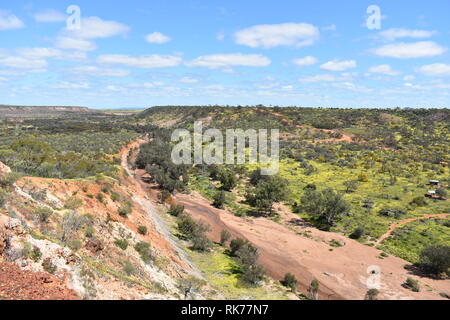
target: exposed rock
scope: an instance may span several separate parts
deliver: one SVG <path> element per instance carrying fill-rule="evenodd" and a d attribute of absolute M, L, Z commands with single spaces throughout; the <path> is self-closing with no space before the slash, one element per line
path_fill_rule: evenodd
<path fill-rule="evenodd" d="M 7 230 L 9 230 L 14 234 L 18 236 L 26 234 L 26 232 L 23 227 L 20 220 L 14 219 L 10 218 L 12 219 L 9 219 L 5 226 Z"/>
<path fill-rule="evenodd" d="M 95 254 L 104 249 L 104 246 L 102 242 L 98 239 L 91 239 L 87 241 L 86 246 L 87 249 L 94 254 Z"/>
<path fill-rule="evenodd" d="M 7 166 L 1 162 L 0 163 L 0 176 L 4 176 L 6 174 L 11 172 L 11 169 Z"/>

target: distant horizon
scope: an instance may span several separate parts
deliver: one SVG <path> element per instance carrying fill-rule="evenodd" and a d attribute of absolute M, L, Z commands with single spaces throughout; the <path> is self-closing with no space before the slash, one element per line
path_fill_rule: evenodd
<path fill-rule="evenodd" d="M 446 107 L 334 107 L 312 106 L 300 106 L 288 105 L 284 106 L 280 105 L 265 105 L 261 104 L 251 105 L 187 105 L 157 105 L 145 107 L 107 107 L 103 108 L 99 107 L 82 106 L 66 105 L 18 105 L 0 104 L 0 108 L 3 107 L 27 107 L 44 108 L 48 107 L 50 108 L 54 107 L 75 108 L 86 108 L 92 110 L 112 110 L 110 111 L 118 110 L 143 111 L 151 108 L 158 107 L 234 107 L 253 108 L 258 107 L 273 108 L 277 107 L 282 108 L 301 108 L 324 109 L 356 109 L 379 110 L 392 110 L 399 109 L 404 110 L 415 109 L 438 110 L 446 110 L 450 108 Z"/>

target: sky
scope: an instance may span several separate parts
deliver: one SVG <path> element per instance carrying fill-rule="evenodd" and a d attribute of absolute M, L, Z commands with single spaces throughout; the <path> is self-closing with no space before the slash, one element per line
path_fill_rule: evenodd
<path fill-rule="evenodd" d="M 62 1 L 19 1 L 0 0 L 0 104 L 80 106 L 95 108 L 143 108 L 158 105 L 262 105 L 321 107 L 450 107 L 450 0 L 415 1 L 353 0 L 337 1 L 267 0 L 216 0 L 86 1 L 82 0 Z"/>

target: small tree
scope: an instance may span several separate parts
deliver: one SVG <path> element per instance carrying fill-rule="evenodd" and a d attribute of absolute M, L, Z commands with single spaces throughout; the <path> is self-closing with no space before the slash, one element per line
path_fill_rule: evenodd
<path fill-rule="evenodd" d="M 169 214 L 176 217 L 180 216 L 184 213 L 185 207 L 182 205 L 171 205 L 168 211 Z"/>
<path fill-rule="evenodd" d="M 301 199 L 301 205 L 304 211 L 311 215 L 316 216 L 320 219 L 325 221 L 330 227 L 343 216 L 347 214 L 350 210 L 350 205 L 343 199 L 341 195 L 335 192 L 331 189 L 326 189 L 321 192 L 313 190 L 306 190 L 305 194 Z"/>
<path fill-rule="evenodd" d="M 308 290 L 309 294 L 309 298 L 312 300 L 318 300 L 318 296 L 319 288 L 320 284 L 318 280 L 314 279 L 311 282 Z"/>
<path fill-rule="evenodd" d="M 261 214 L 265 214 L 269 215 L 269 216 L 273 214 L 273 204 L 281 201 L 285 200 L 287 196 L 287 181 L 279 176 L 271 176 L 268 178 L 260 181 L 254 189 L 247 193 L 246 198 L 249 204 L 257 208 Z"/>
<path fill-rule="evenodd" d="M 86 221 L 86 219 L 84 216 L 80 216 L 75 213 L 76 212 L 72 212 L 65 215 L 64 216 L 62 220 L 61 227 L 61 239 L 64 243 L 65 242 L 75 233 L 77 233 L 80 228 L 82 228 Z"/>
<path fill-rule="evenodd" d="M 357 183 L 358 182 L 354 180 L 350 180 L 343 183 L 343 184 L 346 188 L 346 193 L 352 193 L 356 191 L 358 186 Z"/>
<path fill-rule="evenodd" d="M 443 188 L 439 188 L 436 190 L 436 194 L 440 197 L 444 199 L 448 196 L 448 192 Z"/>
<path fill-rule="evenodd" d="M 445 274 L 450 275 L 449 267 L 450 269 L 450 246 L 431 246 L 426 248 L 421 252 L 419 266 L 425 271 L 438 276 Z"/>
<path fill-rule="evenodd" d="M 356 240 L 361 238 L 365 233 L 365 229 L 362 227 L 358 227 L 358 228 L 354 230 L 352 234 L 351 233 L 349 237 L 352 239 L 354 239 Z"/>
<path fill-rule="evenodd" d="M 243 246 L 249 243 L 248 242 L 248 241 L 244 239 L 240 238 L 235 238 L 237 239 L 233 239 L 230 243 L 230 253 L 232 256 L 236 256 L 236 252 Z"/>
<path fill-rule="evenodd" d="M 222 190 L 214 194 L 213 201 L 213 206 L 219 209 L 223 209 L 226 199 L 226 195 L 225 191 Z"/>
<path fill-rule="evenodd" d="M 231 234 L 226 230 L 222 230 L 220 238 L 220 243 L 223 247 L 225 245 L 227 241 L 231 238 Z"/>
<path fill-rule="evenodd" d="M 379 291 L 376 289 L 370 289 L 366 292 L 365 299 L 366 300 L 377 300 L 378 298 Z"/>
<path fill-rule="evenodd" d="M 228 169 L 224 169 L 219 171 L 218 176 L 219 181 L 222 183 L 222 189 L 227 191 L 231 191 L 236 185 L 237 184 L 237 180 L 235 175 L 235 173 Z"/>
<path fill-rule="evenodd" d="M 294 275 L 290 273 L 286 273 L 283 280 L 281 282 L 283 285 L 289 288 L 294 292 L 296 291 L 298 282 L 295 276 L 296 275 Z"/>
<path fill-rule="evenodd" d="M 188 276 L 190 277 L 180 279 L 178 283 L 178 287 L 184 295 L 184 298 L 186 301 L 189 295 L 193 295 L 205 285 L 206 283 L 205 281 L 197 278 L 193 276 Z"/>
<path fill-rule="evenodd" d="M 44 223 L 48 222 L 48 220 L 53 213 L 53 212 L 50 208 L 46 207 L 39 207 L 41 208 L 37 208 L 34 212 L 37 218 L 40 222 Z"/>

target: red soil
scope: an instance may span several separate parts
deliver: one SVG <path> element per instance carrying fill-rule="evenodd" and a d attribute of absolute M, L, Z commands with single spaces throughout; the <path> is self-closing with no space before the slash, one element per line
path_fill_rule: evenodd
<path fill-rule="evenodd" d="M 47 273 L 39 272 L 24 271 L 14 264 L 0 261 L 0 300 L 78 300 L 80 299 L 73 290 L 68 289 L 63 280 L 59 279 L 54 276 Z"/>

